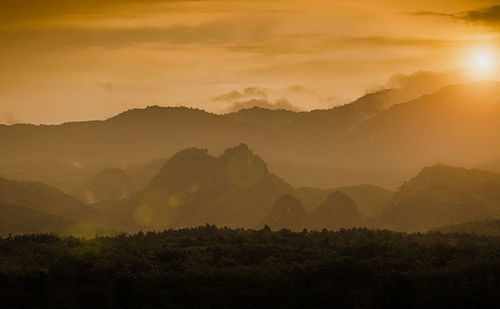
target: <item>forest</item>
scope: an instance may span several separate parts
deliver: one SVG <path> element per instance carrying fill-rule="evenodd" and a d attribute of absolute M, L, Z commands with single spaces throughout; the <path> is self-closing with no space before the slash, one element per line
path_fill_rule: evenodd
<path fill-rule="evenodd" d="M 285 229 L 272 231 L 268 226 L 258 230 L 222 228 L 208 224 L 200 227 L 101 237 L 86 239 L 45 234 L 3 237 L 0 241 L 0 307 L 46 308 L 267 308 L 497 308 L 500 304 L 500 238 L 470 234 L 432 232 L 422 233 L 407 233 L 361 228 L 295 232 Z"/>

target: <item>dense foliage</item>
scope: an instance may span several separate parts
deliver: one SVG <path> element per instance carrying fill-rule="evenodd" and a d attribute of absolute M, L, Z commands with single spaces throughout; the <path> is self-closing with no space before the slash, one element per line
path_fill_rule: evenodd
<path fill-rule="evenodd" d="M 478 308 L 499 307 L 500 300 L 500 238 L 461 234 L 407 234 L 381 230 L 353 229 L 349 230 L 293 233 L 288 230 L 272 231 L 267 228 L 261 230 L 223 229 L 208 225 L 203 227 L 153 233 L 94 238 L 90 240 L 42 235 L 8 237 L 0 240 L 0 307 L 165 307 L 178 308 L 218 307 L 271 308 L 276 307 L 299 308 L 329 307 L 366 308 L 442 308 L 461 307 Z"/>

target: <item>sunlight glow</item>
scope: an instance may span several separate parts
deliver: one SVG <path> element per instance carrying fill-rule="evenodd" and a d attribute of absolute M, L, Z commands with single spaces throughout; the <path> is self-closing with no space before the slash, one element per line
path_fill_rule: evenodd
<path fill-rule="evenodd" d="M 488 70 L 492 67 L 493 63 L 493 61 L 489 54 L 482 52 L 484 53 L 479 53 L 475 56 L 474 63 L 477 70 Z"/>
<path fill-rule="evenodd" d="M 466 64 L 468 68 L 469 74 L 474 80 L 483 80 L 496 78 L 497 72 L 497 61 L 498 55 L 493 48 L 482 47 L 484 48 L 477 48 L 470 50 L 466 59 L 464 59 Z"/>

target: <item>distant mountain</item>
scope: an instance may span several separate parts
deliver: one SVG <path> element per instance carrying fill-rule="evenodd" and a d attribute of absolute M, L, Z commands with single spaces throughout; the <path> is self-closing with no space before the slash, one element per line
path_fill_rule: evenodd
<path fill-rule="evenodd" d="M 119 201 L 129 196 L 133 193 L 135 193 L 136 187 L 133 180 L 121 169 L 115 168 L 108 168 L 100 171 L 95 175 L 85 180 L 84 183 L 70 191 L 71 195 L 86 203 L 91 204 L 100 202 Z"/>
<path fill-rule="evenodd" d="M 347 194 L 339 191 L 334 191 L 328 195 L 327 199 L 322 203 L 318 207 L 311 215 L 311 221 L 313 226 L 317 229 L 322 229 L 324 228 L 332 230 L 340 228 L 345 228 L 359 226 L 364 223 L 364 219 L 362 215 L 360 215 L 354 202 Z"/>
<path fill-rule="evenodd" d="M 348 197 L 354 201 L 360 213 L 365 216 L 375 216 L 381 214 L 386 209 L 387 205 L 395 192 L 372 185 L 355 185 L 357 186 L 342 187 L 327 189 L 322 189 L 307 187 L 297 188 L 294 195 L 300 200 L 304 207 L 309 212 L 311 212 L 317 208 L 319 204 L 326 200 L 330 194 L 337 191 L 345 193 Z"/>
<path fill-rule="evenodd" d="M 104 211 L 109 217 L 114 219 L 127 230 L 148 229 L 162 229 L 171 227 L 192 226 L 209 223 L 222 226 L 241 227 L 255 227 L 269 211 L 277 198 L 287 192 L 293 192 L 293 188 L 281 179 L 268 171 L 266 164 L 243 143 L 236 147 L 227 149 L 221 156 L 217 157 L 212 156 L 205 150 L 194 148 L 188 148 L 176 154 L 168 160 L 162 169 L 142 191 Z"/>
<path fill-rule="evenodd" d="M 243 142 L 250 145 L 269 164 L 269 168 L 295 186 L 334 187 L 368 183 L 393 188 L 425 166 L 440 162 L 464 166 L 476 166 L 500 157 L 499 133 L 500 129 L 500 82 L 482 82 L 450 86 L 432 94 L 407 102 L 400 102 L 401 96 L 393 90 L 386 90 L 367 95 L 351 103 L 326 110 L 315 110 L 310 112 L 274 111 L 256 108 L 223 115 L 212 114 L 201 110 L 178 107 L 152 107 L 127 111 L 107 120 L 35 126 L 22 124 L 9 126 L 0 126 L 0 173 L 8 178 L 37 180 L 68 190 L 63 184 L 90 177 L 104 168 L 119 166 L 125 168 L 160 158 L 168 158 L 183 149 L 192 147 L 208 149 L 210 153 L 219 154 L 229 147 Z"/>
<path fill-rule="evenodd" d="M 25 207 L 17 205 L 9 205 L 0 202 L 0 236 L 27 234 L 50 233 L 64 234 L 70 232 L 72 228 L 76 225 L 76 222 L 71 220 L 65 219 L 61 217 L 38 211 Z"/>
<path fill-rule="evenodd" d="M 264 219 L 262 225 L 267 224 L 272 229 L 277 230 L 285 228 L 295 231 L 310 227 L 310 221 L 308 215 L 302 206 L 299 200 L 294 197 L 290 194 L 284 194 L 276 200 L 273 207 L 269 213 Z"/>
<path fill-rule="evenodd" d="M 41 212 L 71 220 L 78 221 L 92 218 L 97 214 L 94 210 L 76 199 L 51 186 L 36 182 L 18 182 L 0 178 L 0 203 L 7 205 L 16 205 L 31 209 L 38 212 Z"/>
<path fill-rule="evenodd" d="M 96 234 L 108 234 L 116 231 L 111 225 L 92 208 L 72 197 L 53 187 L 37 182 L 18 182 L 0 178 L 0 234 L 17 233 L 46 233 L 71 234 L 77 236 L 87 236 L 92 237 Z"/>
<path fill-rule="evenodd" d="M 483 235 L 499 237 L 500 235 L 500 219 L 487 219 L 478 221 L 466 222 L 460 224 L 452 225 L 445 226 L 434 229 L 433 231 L 438 231 L 444 233 L 461 233 Z"/>
<path fill-rule="evenodd" d="M 491 173 L 479 170 L 472 170 L 441 165 L 436 165 L 424 169 L 414 178 L 401 186 L 389 203 L 388 208 L 380 218 L 384 226 L 398 230 L 407 231 L 425 230 L 447 225 L 457 224 L 467 221 L 498 217 L 500 213 L 500 174 Z"/>
<path fill-rule="evenodd" d="M 465 165 L 472 166 L 499 158 L 500 144 L 498 140 L 500 136 L 500 82 L 482 82 L 461 85 L 448 86 L 437 92 L 409 102 L 395 105 L 377 114 L 362 124 L 353 131 L 350 138 L 356 141 L 352 154 L 351 161 L 357 161 L 361 166 L 374 167 L 397 167 L 410 169 L 440 162 L 446 162 L 453 165 Z"/>

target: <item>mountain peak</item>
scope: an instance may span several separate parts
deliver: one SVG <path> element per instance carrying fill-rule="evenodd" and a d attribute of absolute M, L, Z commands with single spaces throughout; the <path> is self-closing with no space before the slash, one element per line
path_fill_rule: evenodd
<path fill-rule="evenodd" d="M 314 222 L 322 228 L 328 228 L 332 229 L 342 227 L 347 227 L 357 225 L 361 220 L 361 215 L 358 213 L 356 205 L 352 199 L 345 193 L 340 191 L 335 191 L 328 195 L 327 199 L 322 203 L 319 206 L 312 215 Z"/>
<path fill-rule="evenodd" d="M 270 212 L 265 219 L 264 223 L 269 225 L 271 228 L 275 229 L 288 228 L 286 229 L 298 230 L 302 229 L 308 226 L 308 216 L 302 205 L 299 200 L 290 194 L 287 193 L 279 197 L 275 202 L 273 207 Z"/>

